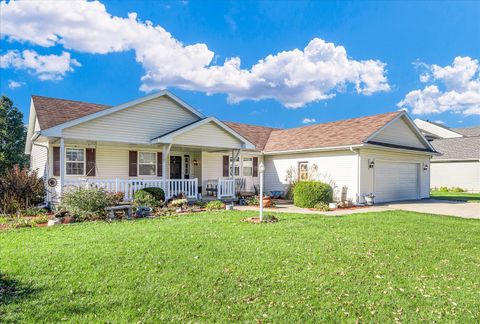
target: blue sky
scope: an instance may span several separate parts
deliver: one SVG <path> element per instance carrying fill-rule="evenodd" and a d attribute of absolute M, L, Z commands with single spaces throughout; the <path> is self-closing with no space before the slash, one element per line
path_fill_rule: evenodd
<path fill-rule="evenodd" d="M 445 122 L 450 127 L 466 127 L 480 124 L 480 87 L 478 61 L 480 57 L 480 2 L 334 2 L 172 1 L 102 1 L 106 12 L 113 17 L 126 18 L 129 12 L 136 12 L 139 26 L 150 20 L 153 26 L 161 26 L 181 46 L 168 55 L 168 49 L 152 46 L 150 52 L 146 41 L 139 45 L 133 40 L 157 34 L 127 35 L 102 54 L 92 45 L 96 40 L 100 45 L 110 42 L 112 37 L 130 33 L 121 30 L 96 37 L 96 26 L 83 21 L 80 26 L 64 23 L 61 11 L 33 8 L 21 4 L 13 13 L 11 3 L 3 3 L 1 13 L 3 23 L 0 54 L 3 58 L 1 73 L 1 93 L 10 97 L 24 113 L 28 114 L 29 98 L 33 94 L 114 105 L 146 95 L 140 87 L 155 89 L 165 86 L 206 115 L 214 115 L 221 119 L 278 127 L 297 127 L 308 121 L 323 122 L 393 111 L 405 106 L 413 117 Z M 312 76 L 307 73 L 310 62 L 298 63 L 297 57 L 304 58 L 305 48 L 313 39 L 321 39 L 315 45 L 315 50 L 324 50 L 329 42 L 334 44 L 334 53 L 341 53 L 340 46 L 346 50 L 346 60 L 342 76 L 336 76 L 337 61 L 327 58 Z M 289 52 L 286 63 L 293 64 L 293 73 L 288 75 L 290 83 L 286 84 L 283 63 L 259 64 L 262 72 L 251 71 L 252 66 L 271 55 L 275 58 L 282 51 Z M 237 57 L 241 62 L 230 75 L 224 64 L 225 59 Z M 57 33 L 61 36 L 54 42 L 42 37 L 50 32 Z M 39 57 L 66 54 L 52 63 Z M 176 63 L 179 70 L 164 76 L 164 66 L 170 65 L 170 72 Z M 204 43 L 193 55 L 187 46 Z M 221 66 L 219 74 L 212 74 L 211 66 Z M 150 81 L 141 80 L 148 72 L 154 73 Z M 25 50 L 36 52 L 34 57 L 27 57 Z M 167 57 L 156 58 L 165 50 Z M 197 73 L 190 73 L 189 63 Z M 359 79 L 361 83 L 360 90 L 355 87 Z M 275 83 L 274 91 L 267 87 Z M 294 101 L 290 96 L 300 94 Z M 297 85 L 292 91 L 291 81 Z M 65 1 L 61 6 L 71 6 Z"/>

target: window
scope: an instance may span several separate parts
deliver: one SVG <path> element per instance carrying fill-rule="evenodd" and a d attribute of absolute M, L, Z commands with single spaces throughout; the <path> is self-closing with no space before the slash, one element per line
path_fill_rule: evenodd
<path fill-rule="evenodd" d="M 243 176 L 252 176 L 253 174 L 253 158 L 251 157 L 244 157 L 243 160 Z"/>
<path fill-rule="evenodd" d="M 85 152 L 83 148 L 66 148 L 65 152 L 66 156 L 66 175 L 84 175 L 85 165 Z"/>
<path fill-rule="evenodd" d="M 240 166 L 240 159 L 238 156 L 235 163 L 235 176 L 239 176 Z M 232 157 L 229 158 L 230 164 L 231 165 L 232 161 Z M 232 174 L 231 167 L 230 168 L 230 177 Z"/>
<path fill-rule="evenodd" d="M 299 169 L 298 176 L 299 180 L 308 180 L 308 162 L 300 162 L 298 163 Z"/>
<path fill-rule="evenodd" d="M 139 152 L 138 155 L 138 174 L 141 175 L 147 176 L 152 175 L 156 175 L 156 153 L 154 152 Z"/>

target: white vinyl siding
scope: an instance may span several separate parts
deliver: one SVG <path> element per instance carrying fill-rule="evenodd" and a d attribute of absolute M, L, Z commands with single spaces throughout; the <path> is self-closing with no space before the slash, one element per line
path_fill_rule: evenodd
<path fill-rule="evenodd" d="M 363 197 L 371 193 L 378 195 L 378 188 L 375 188 L 375 176 L 377 165 L 388 163 L 406 163 L 418 165 L 418 177 L 417 181 L 419 190 L 419 198 L 428 198 L 430 189 L 430 170 L 423 170 L 424 165 L 430 165 L 430 157 L 426 155 L 411 153 L 389 152 L 391 151 L 368 149 L 360 149 L 360 202 L 364 201 Z M 374 161 L 374 168 L 368 168 L 369 161 Z M 397 186 L 394 181 L 390 186 Z"/>
<path fill-rule="evenodd" d="M 430 164 L 431 178 L 431 188 L 438 188 L 443 186 L 448 187 L 458 187 L 473 192 L 480 192 L 480 161 L 459 161 L 457 162 L 433 162 Z"/>
<path fill-rule="evenodd" d="M 390 144 L 399 145 L 418 148 L 428 148 L 419 138 L 416 133 L 412 130 L 403 117 L 396 120 L 385 128 L 373 138 L 370 140 L 373 141 L 380 142 Z"/>
<path fill-rule="evenodd" d="M 33 145 L 32 144 L 32 148 L 30 158 L 30 170 L 37 170 L 38 174 L 37 173 L 38 177 L 48 177 L 47 172 L 48 148 L 48 142 L 42 142 L 37 144 L 39 144 L 43 146 Z M 42 147 L 46 145 L 47 147 Z"/>
<path fill-rule="evenodd" d="M 315 164 L 318 168 L 317 175 L 320 180 L 326 182 L 333 181 L 337 193 L 343 186 L 347 187 L 347 198 L 355 201 L 357 192 L 357 165 L 358 161 L 356 153 L 348 151 L 338 151 L 334 152 L 323 152 L 296 154 L 292 154 L 265 156 L 265 187 L 266 191 L 286 191 L 288 187 L 287 176 L 287 172 L 291 167 L 298 173 L 299 162 L 307 162 L 310 168 Z"/>
<path fill-rule="evenodd" d="M 161 97 L 153 99 L 125 109 L 63 130 L 63 137 L 70 138 L 99 141 L 109 141 L 131 143 L 149 143 L 154 138 L 193 122 L 200 118 L 166 97 Z"/>
<path fill-rule="evenodd" d="M 242 142 L 220 127 L 213 122 L 209 122 L 199 126 L 185 133 L 179 135 L 174 138 L 173 144 L 184 145 L 205 146 L 210 147 L 233 148 L 242 148 Z"/>

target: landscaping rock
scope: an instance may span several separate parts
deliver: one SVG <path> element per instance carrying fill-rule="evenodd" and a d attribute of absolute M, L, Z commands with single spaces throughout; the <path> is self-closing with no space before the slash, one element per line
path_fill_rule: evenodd
<path fill-rule="evenodd" d="M 49 226 L 60 225 L 62 223 L 60 219 L 56 218 L 52 218 L 54 219 L 48 220 L 47 226 Z"/>

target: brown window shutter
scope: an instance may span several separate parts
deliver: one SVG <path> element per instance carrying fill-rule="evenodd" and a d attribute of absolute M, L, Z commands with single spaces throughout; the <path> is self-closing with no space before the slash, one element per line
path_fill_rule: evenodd
<path fill-rule="evenodd" d="M 129 176 L 137 176 L 137 160 L 138 158 L 137 151 L 129 151 Z"/>
<path fill-rule="evenodd" d="M 258 177 L 258 157 L 253 157 L 253 177 Z"/>
<path fill-rule="evenodd" d="M 162 152 L 157 152 L 157 176 L 160 177 L 162 176 L 163 167 L 162 164 L 163 160 L 162 159 Z"/>
<path fill-rule="evenodd" d="M 92 148 L 87 148 L 86 151 L 86 176 L 95 176 L 96 174 L 96 149 Z"/>
<path fill-rule="evenodd" d="M 60 147 L 53 147 L 53 175 L 56 176 L 60 176 Z"/>
<path fill-rule="evenodd" d="M 229 157 L 228 155 L 224 155 L 223 158 L 223 177 L 229 177 Z"/>

